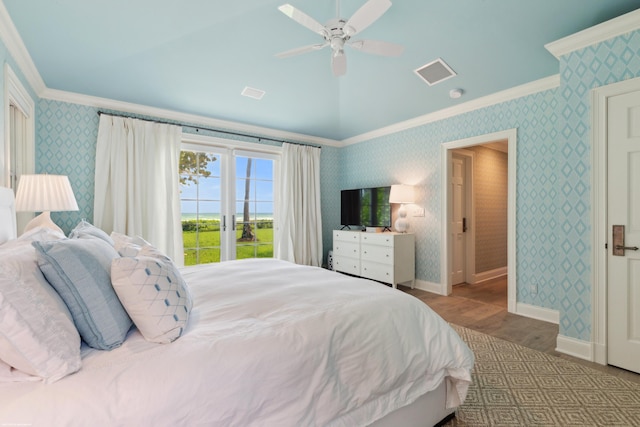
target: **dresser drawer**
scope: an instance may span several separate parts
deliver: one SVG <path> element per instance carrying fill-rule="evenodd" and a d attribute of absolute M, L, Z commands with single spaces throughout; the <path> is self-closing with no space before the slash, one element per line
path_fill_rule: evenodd
<path fill-rule="evenodd" d="M 387 283 L 393 283 L 394 279 L 394 274 L 393 276 L 394 269 L 393 265 L 389 265 L 383 264 L 367 261 L 362 261 L 361 264 L 360 275 L 367 278 Z"/>
<path fill-rule="evenodd" d="M 380 263 L 388 264 L 392 264 L 394 259 L 394 248 L 389 246 L 380 246 L 369 244 L 361 244 L 361 259 L 364 261 L 370 261 Z"/>
<path fill-rule="evenodd" d="M 334 267 L 335 271 L 347 273 L 355 275 L 360 275 L 360 262 L 358 259 L 340 256 L 334 256 Z"/>
<path fill-rule="evenodd" d="M 380 233 L 370 233 L 366 234 L 363 234 L 360 241 L 364 244 L 387 246 L 393 247 L 394 243 L 394 236 L 390 234 Z"/>
<path fill-rule="evenodd" d="M 347 231 L 339 230 L 334 230 L 333 235 L 333 241 L 339 241 L 359 243 L 360 239 L 361 232 Z"/>
<path fill-rule="evenodd" d="M 357 243 L 341 241 L 334 241 L 333 250 L 334 256 L 345 256 L 354 258 L 358 258 L 359 256 L 360 245 Z"/>

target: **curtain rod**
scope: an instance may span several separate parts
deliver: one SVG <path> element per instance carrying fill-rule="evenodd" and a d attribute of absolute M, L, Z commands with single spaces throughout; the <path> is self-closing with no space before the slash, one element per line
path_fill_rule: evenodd
<path fill-rule="evenodd" d="M 226 134 L 231 135 L 247 137 L 262 140 L 308 146 L 321 149 L 323 147 L 312 144 L 299 143 L 266 137 L 260 137 L 248 134 L 211 128 L 192 125 L 184 123 L 150 119 L 146 119 L 124 114 L 116 114 L 103 111 L 97 111 L 98 116 L 104 114 L 117 117 L 130 118 L 156 123 L 163 124 L 177 125 L 178 126 L 191 128 L 196 130 L 196 132 L 202 130 Z"/>

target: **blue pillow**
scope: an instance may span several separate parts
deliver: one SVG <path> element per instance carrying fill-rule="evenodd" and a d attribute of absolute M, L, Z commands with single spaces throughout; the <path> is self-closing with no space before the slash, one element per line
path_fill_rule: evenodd
<path fill-rule="evenodd" d="M 113 247 L 102 239 L 90 238 L 92 239 L 68 239 L 46 242 L 32 242 L 38 253 L 38 264 L 47 281 L 54 287 L 69 309 L 75 324 L 83 340 L 91 347 L 103 350 L 109 350 L 121 345 L 124 340 L 132 322 L 119 300 L 111 284 L 110 272 L 112 260 L 119 256 Z"/>

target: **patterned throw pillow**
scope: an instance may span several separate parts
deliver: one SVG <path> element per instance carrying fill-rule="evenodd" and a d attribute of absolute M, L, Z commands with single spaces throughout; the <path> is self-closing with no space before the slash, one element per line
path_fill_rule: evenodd
<path fill-rule="evenodd" d="M 111 276 L 113 287 L 132 320 L 146 340 L 159 343 L 170 343 L 181 336 L 187 324 L 192 305 L 192 300 L 188 289 L 178 270 L 168 258 L 164 259 L 153 256 L 140 255 L 135 257 L 123 257 L 114 259 L 111 266 Z"/>

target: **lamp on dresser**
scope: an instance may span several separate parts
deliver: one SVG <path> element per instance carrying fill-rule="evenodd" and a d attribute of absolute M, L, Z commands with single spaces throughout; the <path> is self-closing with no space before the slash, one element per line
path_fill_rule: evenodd
<path fill-rule="evenodd" d="M 16 211 L 29 212 L 43 212 L 30 221 L 25 227 L 25 232 L 39 226 L 46 227 L 57 230 L 62 231 L 50 218 L 50 211 L 75 211 L 79 210 L 71 185 L 67 176 L 43 174 L 36 174 L 32 175 L 20 175 L 16 197 Z"/>
<path fill-rule="evenodd" d="M 396 185 L 392 185 L 390 190 L 389 203 L 397 203 L 402 204 L 398 210 L 398 217 L 394 223 L 394 227 L 398 232 L 405 233 L 409 227 L 409 220 L 406 218 L 407 214 L 405 204 L 414 203 L 415 201 L 415 194 L 414 187 L 409 185 L 400 184 Z"/>

